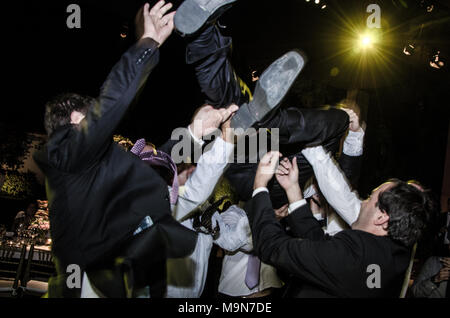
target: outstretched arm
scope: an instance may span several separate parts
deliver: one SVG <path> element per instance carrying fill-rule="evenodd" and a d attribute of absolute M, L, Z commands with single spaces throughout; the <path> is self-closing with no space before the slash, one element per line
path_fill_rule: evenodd
<path fill-rule="evenodd" d="M 346 223 L 350 225 L 354 223 L 358 217 L 360 209 L 361 202 L 356 193 L 352 192 L 347 180 L 333 159 L 330 153 L 326 153 L 323 147 L 318 147 L 303 149 L 302 153 L 312 166 L 314 170 L 314 173 L 321 191 L 328 202 L 344 220 Z"/>
<path fill-rule="evenodd" d="M 314 173 L 321 191 L 328 202 L 344 220 L 348 225 L 352 225 L 358 217 L 360 211 L 361 201 L 356 193 L 352 191 L 349 182 L 332 157 L 330 153 L 327 153 L 322 146 L 303 149 L 302 153 L 314 169 Z M 354 156 L 362 155 L 362 141 L 364 134 L 361 135 L 361 129 L 359 123 L 359 119 L 353 111 L 344 109 L 348 114 L 350 118 L 350 132 L 344 143 L 344 152 Z"/>
<path fill-rule="evenodd" d="M 164 1 L 159 1 L 150 11 L 147 3 L 140 11 L 143 33 L 138 42 L 125 53 L 109 74 L 100 91 L 100 95 L 95 104 L 89 110 L 84 120 L 82 120 L 69 148 L 70 154 L 78 156 L 86 162 L 105 151 L 110 142 L 113 133 L 140 88 L 145 82 L 148 76 L 159 60 L 159 53 L 158 48 L 167 38 L 173 30 L 173 19 L 174 13 L 166 14 L 172 6 L 171 4 L 164 5 Z"/>
<path fill-rule="evenodd" d="M 208 199 L 212 193 L 227 166 L 234 149 L 234 143 L 233 136 L 230 129 L 230 121 L 232 116 L 238 109 L 237 105 L 232 105 L 225 109 L 216 110 L 211 107 L 207 109 L 203 117 L 203 108 L 197 115 L 192 125 L 193 137 L 200 138 L 206 134 L 209 134 L 212 128 L 222 125 L 222 137 L 217 137 L 211 149 L 202 154 L 193 173 L 186 182 L 184 194 L 179 197 L 178 203 L 174 211 L 174 217 L 178 220 L 183 219 L 186 215 Z"/>
<path fill-rule="evenodd" d="M 275 217 L 268 191 L 255 191 L 250 205 L 249 220 L 253 238 L 254 250 L 263 262 L 292 274 L 329 292 L 339 294 L 339 277 L 337 272 L 336 259 L 340 262 L 352 262 L 351 249 L 335 240 L 320 240 L 300 239 L 289 236 L 283 229 Z M 255 190 L 264 188 L 270 178 L 269 171 L 275 168 L 278 156 L 271 154 L 262 158 L 255 180 Z M 292 214 L 307 213 L 299 209 Z M 311 218 L 313 214 L 309 211 Z M 262 173 L 264 169 L 266 173 Z"/>
<path fill-rule="evenodd" d="M 307 238 L 313 240 L 319 240 L 324 239 L 324 233 L 316 218 L 314 218 L 309 206 L 304 198 L 298 182 L 299 169 L 297 163 L 297 158 L 294 157 L 291 164 L 288 158 L 284 158 L 280 163 L 276 171 L 276 178 L 281 186 L 285 191 L 289 201 L 289 205 L 287 221 L 294 236 L 300 238 Z"/>

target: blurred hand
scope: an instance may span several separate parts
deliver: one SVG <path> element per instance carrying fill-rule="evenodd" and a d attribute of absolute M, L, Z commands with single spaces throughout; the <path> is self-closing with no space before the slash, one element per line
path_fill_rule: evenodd
<path fill-rule="evenodd" d="M 285 206 L 279 207 L 281 208 L 275 210 L 275 215 L 278 221 L 288 216 L 288 209 L 289 205 L 287 204 L 283 205 Z"/>
<path fill-rule="evenodd" d="M 299 171 L 297 164 L 297 159 L 298 158 L 294 157 L 292 163 L 290 162 L 288 158 L 284 158 L 280 163 L 276 171 L 276 177 L 278 181 L 282 187 L 285 191 L 289 190 L 292 186 L 298 186 Z"/>
<path fill-rule="evenodd" d="M 450 271 L 447 267 L 447 269 L 441 269 L 439 273 L 435 276 L 434 281 L 435 283 L 439 283 L 443 281 L 449 281 Z"/>
<path fill-rule="evenodd" d="M 200 139 L 204 136 L 208 135 L 213 132 L 217 129 L 223 124 L 225 125 L 225 128 L 230 125 L 230 121 L 233 114 L 238 110 L 238 106 L 233 104 L 226 108 L 215 109 L 210 105 L 202 106 L 195 115 L 193 121 L 190 126 L 190 128 L 195 137 Z M 224 140 L 228 137 L 224 135 Z"/>
<path fill-rule="evenodd" d="M 441 258 L 441 262 L 443 266 L 442 268 L 436 276 L 435 275 L 434 281 L 435 283 L 439 283 L 443 281 L 448 281 L 450 276 L 450 258 L 446 257 L 448 258 Z"/>
<path fill-rule="evenodd" d="M 272 179 L 275 173 L 278 163 L 280 157 L 282 156 L 280 152 L 272 151 L 264 155 L 259 164 L 255 177 L 254 185 L 254 189 L 262 187 L 267 187 L 268 182 Z"/>
<path fill-rule="evenodd" d="M 349 116 L 350 120 L 350 123 L 349 127 L 350 131 L 357 132 L 361 129 L 360 122 L 358 115 L 352 110 L 347 108 L 342 108 L 342 110 L 346 112 Z"/>
<path fill-rule="evenodd" d="M 290 203 L 294 203 L 294 202 L 302 200 L 303 196 L 298 182 L 299 176 L 299 172 L 297 164 L 297 159 L 298 158 L 294 157 L 291 164 L 288 158 L 284 158 L 280 163 L 276 171 L 276 177 L 281 186 L 285 191 L 288 197 Z"/>
<path fill-rule="evenodd" d="M 224 112 L 222 117 L 227 118 L 223 123 L 221 127 L 222 131 L 223 140 L 227 142 L 227 143 L 234 144 L 234 140 L 235 136 L 234 131 L 231 127 L 231 120 L 232 118 L 239 108 L 237 105 L 233 104 L 227 108 L 225 114 Z M 230 114 L 229 116 L 227 115 Z"/>
<path fill-rule="evenodd" d="M 178 182 L 179 186 L 184 186 L 191 175 L 195 170 L 196 168 L 195 166 L 191 166 L 189 167 L 178 174 Z"/>
<path fill-rule="evenodd" d="M 161 0 L 150 9 L 150 6 L 147 2 L 138 12 L 135 20 L 136 28 L 136 34 L 139 39 L 148 37 L 158 42 L 160 47 L 165 42 L 172 32 L 174 28 L 174 24 L 173 19 L 176 11 L 166 14 L 172 7 L 171 3 L 165 4 L 164 0 Z"/>

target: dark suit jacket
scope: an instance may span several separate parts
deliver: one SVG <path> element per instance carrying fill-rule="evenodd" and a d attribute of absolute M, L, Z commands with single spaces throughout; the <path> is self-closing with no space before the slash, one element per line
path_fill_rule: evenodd
<path fill-rule="evenodd" d="M 308 205 L 302 206 L 289 216 L 291 228 L 295 237 L 287 235 L 276 219 L 268 193 L 259 193 L 251 202 L 249 212 L 249 219 L 253 237 L 254 249 L 262 261 L 291 274 L 301 279 L 304 283 L 298 297 L 399 297 L 404 275 L 409 263 L 411 250 L 386 237 L 376 236 L 366 232 L 354 230 L 343 231 L 332 237 L 326 236 L 313 216 Z M 380 267 L 380 288 L 368 288 L 367 281 L 373 272 L 368 270 L 368 266 L 374 264 Z"/>
<path fill-rule="evenodd" d="M 77 264 L 85 268 L 116 256 L 120 248 L 133 237 L 133 233 L 146 216 L 150 217 L 172 248 L 168 254 L 174 257 L 188 256 L 194 249 L 197 237 L 195 233 L 180 225 L 172 219 L 167 185 L 161 177 L 149 166 L 131 153 L 127 153 L 112 141 L 112 135 L 135 95 L 159 60 L 159 53 L 156 42 L 148 38 L 140 41 L 126 52 L 108 75 L 96 104 L 89 111 L 86 117 L 79 126 L 68 125 L 57 130 L 50 138 L 46 146 L 34 158 L 46 175 L 46 183 L 49 205 L 53 251 L 61 263 L 63 268 L 69 264 Z"/>
<path fill-rule="evenodd" d="M 280 136 L 280 145 L 279 149 L 282 154 L 292 160 L 294 156 L 297 157 L 297 162 L 299 169 L 299 182 L 302 187 L 313 175 L 313 170 L 306 158 L 301 154 L 301 150 L 308 147 L 323 145 L 326 150 L 334 154 L 338 151 L 341 138 L 348 130 L 349 120 L 348 116 L 344 111 L 332 108 L 322 109 L 305 109 L 289 108 L 287 109 L 279 109 L 274 117 L 269 120 L 259 125 L 259 127 L 272 128 L 278 128 Z M 253 185 L 257 167 L 256 163 L 236 163 L 231 164 L 225 173 L 225 175 L 235 189 L 242 201 L 250 201 L 253 190 Z M 269 185 L 271 199 L 276 208 L 280 207 L 288 202 L 285 192 L 274 178 Z"/>

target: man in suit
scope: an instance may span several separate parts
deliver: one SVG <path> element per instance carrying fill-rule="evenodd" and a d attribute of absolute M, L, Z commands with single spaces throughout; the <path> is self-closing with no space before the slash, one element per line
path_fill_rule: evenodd
<path fill-rule="evenodd" d="M 160 1 L 151 10 L 147 3 L 139 12 L 137 21 L 141 23 L 138 27 L 141 31 L 138 42 L 125 53 L 109 74 L 97 99 L 69 93 L 58 97 L 46 104 L 45 126 L 49 136 L 49 142 L 34 158 L 46 176 L 46 185 L 49 204 L 52 242 L 52 250 L 56 258 L 59 276 L 49 282 L 49 296 L 80 296 L 80 289 L 68 290 L 65 285 L 65 274 L 68 265 L 77 264 L 83 272 L 87 272 L 102 296 L 123 297 L 133 297 L 133 291 L 145 286 L 151 286 L 151 297 L 163 296 L 165 287 L 165 264 L 168 257 L 182 257 L 190 254 L 196 245 L 197 235 L 179 224 L 171 215 L 168 189 L 166 183 L 157 172 L 134 155 L 125 151 L 113 142 L 113 133 L 139 89 L 140 89 L 159 60 L 159 48 L 173 31 L 173 17 L 175 12 L 168 13 L 172 6 Z M 210 107 L 205 107 L 197 114 L 195 119 L 203 122 L 203 127 L 194 130 L 200 135 L 213 128 L 217 127 L 231 115 L 225 110 L 215 110 Z M 129 279 L 108 281 L 107 277 L 124 277 L 125 273 Z M 143 223 L 146 229 L 136 234 L 137 227 L 142 228 Z M 116 261 L 118 255 L 122 261 L 118 266 Z M 103 275 L 107 269 L 111 275 Z"/>
<path fill-rule="evenodd" d="M 434 206 L 429 194 L 419 185 L 398 180 L 392 180 L 375 189 L 367 200 L 360 202 L 360 210 L 351 230 L 345 230 L 332 237 L 325 235 L 318 222 L 313 216 L 303 197 L 298 181 L 298 167 L 295 157 L 292 162 L 284 159 L 277 169 L 277 164 L 281 156 L 280 152 L 270 152 L 261 159 L 255 178 L 253 197 L 248 212 L 255 250 L 261 260 L 292 274 L 304 282 L 298 297 L 399 297 L 404 275 L 409 263 L 412 245 L 418 240 L 424 230 L 429 215 Z M 293 236 L 286 234 L 275 217 L 266 184 L 273 178 L 275 173 L 278 181 L 285 191 L 289 200 L 291 213 L 288 217 Z M 333 188 L 339 188 L 343 184 L 334 184 Z"/>

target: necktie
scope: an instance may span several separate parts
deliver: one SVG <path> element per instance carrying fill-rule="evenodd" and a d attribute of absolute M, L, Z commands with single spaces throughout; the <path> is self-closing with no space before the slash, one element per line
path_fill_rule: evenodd
<path fill-rule="evenodd" d="M 259 285 L 260 271 L 260 267 L 261 263 L 258 257 L 254 255 L 249 255 L 248 260 L 247 270 L 246 272 L 245 283 L 249 289 L 252 289 Z"/>
<path fill-rule="evenodd" d="M 135 144 L 131 150 L 132 153 L 136 155 L 142 160 L 146 162 L 151 165 L 164 167 L 171 171 L 173 175 L 173 179 L 172 188 L 170 195 L 170 202 L 173 206 L 177 202 L 179 185 L 178 182 L 177 168 L 172 158 L 166 153 L 162 151 L 157 151 L 154 148 L 153 151 L 147 151 L 143 152 L 146 145 L 145 139 L 139 139 Z"/>

